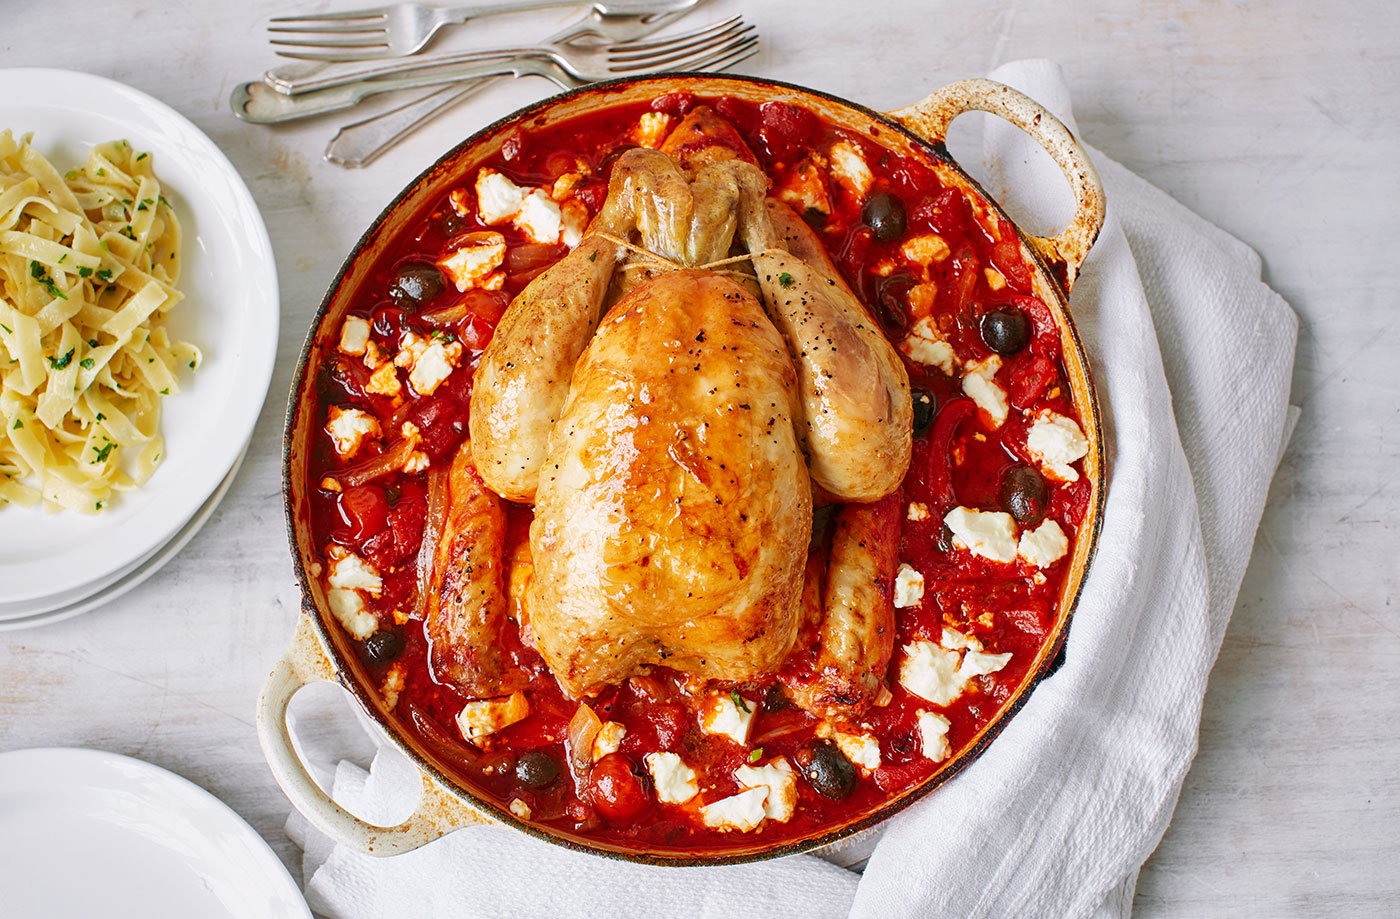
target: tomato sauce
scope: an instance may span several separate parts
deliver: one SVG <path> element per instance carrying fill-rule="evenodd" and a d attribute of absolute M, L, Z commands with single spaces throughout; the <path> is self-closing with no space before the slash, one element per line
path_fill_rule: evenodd
<path fill-rule="evenodd" d="M 1030 321 L 1029 342 L 996 373 L 1012 407 L 1004 424 L 994 427 L 963 390 L 960 377 L 906 358 L 916 401 L 924 398 L 926 424 L 917 423 L 913 459 L 903 487 L 905 506 L 922 505 L 927 514 L 901 513 L 901 560 L 924 575 L 925 592 L 915 605 L 896 610 L 896 651 L 886 683 L 891 694 L 859 726 L 880 743 L 880 767 L 861 774 L 848 798 L 829 800 L 799 774 L 797 810 L 788 822 L 768 820 L 751 832 L 723 832 L 702 825 L 694 809 L 740 791 L 733 774 L 743 764 L 794 756 L 815 737 L 817 720 L 788 703 L 773 682 L 715 685 L 762 701 L 746 747 L 701 731 L 684 675 L 659 668 L 587 700 L 601 720 L 627 727 L 618 752 L 584 770 L 572 769 L 565 739 L 579 703 L 564 696 L 535 651 L 512 626 L 507 641 L 516 665 L 531 673 L 530 715 L 477 745 L 465 740 L 453 720 L 469 698 L 431 674 L 418 604 L 419 557 L 429 499 L 425 473 L 395 469 L 356 486 L 329 480 L 390 451 L 405 422 L 416 426 L 429 464 L 447 463 L 465 435 L 474 366 L 512 296 L 567 251 L 563 244 L 540 245 L 509 224 L 489 227 L 505 235 L 508 248 L 500 289 L 459 292 L 449 283 L 422 302 L 391 293 L 404 266 L 435 263 L 459 235 L 487 228 L 446 197 L 434 203 L 384 252 L 352 313 L 371 323 L 370 341 L 389 358 L 399 351 L 405 333 L 461 343 L 462 359 L 431 396 L 375 394 L 365 361 L 338 352 L 329 355 L 318 385 L 321 405 L 360 408 L 379 420 L 381 432 L 350 459 L 342 459 L 326 433 L 317 437 L 311 462 L 312 530 L 318 552 L 335 544 L 359 555 L 382 575 L 382 592 L 365 600 L 381 631 L 395 634 L 390 655 L 366 642 L 366 661 L 398 718 L 461 779 L 534 823 L 605 842 L 680 853 L 800 839 L 847 822 L 927 779 L 955 758 L 1026 679 L 1054 620 L 1071 552 L 1047 567 L 990 561 L 954 544 L 942 518 L 955 505 L 1000 512 L 1004 476 L 1014 467 L 1037 464 L 1025 448 L 1029 416 L 1046 408 L 1077 422 L 1061 358 L 1059 332 L 1046 306 L 1035 298 L 1014 229 L 941 182 L 927 165 L 883 148 L 879 137 L 852 134 L 791 105 L 674 95 L 609 110 L 554 127 L 517 129 L 489 165 L 521 186 L 549 188 L 563 174 L 583 176 L 572 192 L 592 217 L 603 203 L 611 163 L 636 142 L 638 120 L 648 111 L 679 117 L 703 101 L 738 128 L 778 190 L 793 187 L 795 174 L 814 165 L 808 153 L 844 140 L 861 153 L 875 182 L 859 196 L 818 167 L 827 210 L 807 208 L 804 215 L 851 286 L 896 345 L 905 339 L 920 314 L 931 316 L 961 361 L 978 361 L 993 354 L 979 332 L 980 319 L 990 310 L 1012 306 Z M 935 707 L 898 683 L 899 648 L 912 641 L 938 642 L 946 626 L 977 639 L 988 652 L 1012 654 L 1002 670 L 972 678 L 953 703 Z M 641 764 L 646 753 L 677 752 L 697 774 L 701 794 L 683 808 L 656 802 Z M 1072 545 L 1091 496 L 1088 482 L 1046 481 L 1045 518 L 1057 521 Z M 897 238 L 881 242 L 864 217 L 863 204 L 875 193 L 893 194 L 903 208 L 904 228 Z M 916 718 L 920 710 L 937 711 L 949 720 L 949 756 L 936 762 L 923 754 Z M 937 263 L 911 267 L 900 251 L 904 240 L 929 233 L 940 236 L 949 253 Z M 521 781 L 516 765 L 527 751 L 547 752 L 560 766 L 558 777 L 536 788 Z M 511 540 L 527 539 L 530 508 L 511 505 Z M 910 290 L 923 282 L 937 289 L 930 302 L 912 304 Z"/>

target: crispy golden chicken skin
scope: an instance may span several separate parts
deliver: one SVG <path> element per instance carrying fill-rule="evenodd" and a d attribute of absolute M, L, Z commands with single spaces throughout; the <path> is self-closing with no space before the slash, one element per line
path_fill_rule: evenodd
<path fill-rule="evenodd" d="M 785 345 L 753 296 L 727 277 L 708 272 L 673 271 L 636 290 L 612 310 L 580 361 L 541 476 L 530 542 L 535 565 L 528 603 L 539 649 L 562 686 L 577 696 L 620 681 L 647 664 L 662 664 L 709 678 L 740 680 L 776 670 L 792 647 L 801 615 L 799 597 L 811 522 L 810 485 L 794 428 L 796 372 Z"/>

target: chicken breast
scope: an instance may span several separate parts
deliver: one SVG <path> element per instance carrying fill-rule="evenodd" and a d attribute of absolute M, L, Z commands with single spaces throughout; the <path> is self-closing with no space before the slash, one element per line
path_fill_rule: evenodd
<path fill-rule="evenodd" d="M 799 598 L 811 524 L 810 484 L 794 426 L 797 374 L 785 344 L 754 297 L 729 278 L 710 272 L 672 271 L 639 288 L 613 308 L 582 357 L 542 470 L 530 540 L 535 567 L 527 601 L 539 651 L 565 690 L 577 696 L 623 680 L 647 665 L 662 664 L 709 678 L 742 681 L 777 669 L 793 645 L 801 615 Z"/>

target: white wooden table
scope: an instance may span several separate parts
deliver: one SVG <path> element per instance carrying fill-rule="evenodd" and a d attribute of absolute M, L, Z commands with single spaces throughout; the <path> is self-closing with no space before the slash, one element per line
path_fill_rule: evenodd
<path fill-rule="evenodd" d="M 1136 902 L 1142 916 L 1394 916 L 1400 896 L 1400 612 L 1390 599 L 1399 593 L 1400 328 L 1394 278 L 1400 223 L 1400 4 L 1322 1 L 1269 4 L 1064 2 L 1051 4 L 922 2 L 878 3 L 714 0 L 695 20 L 741 9 L 762 28 L 766 50 L 745 71 L 791 80 L 887 108 L 905 103 L 952 79 L 982 74 L 1008 59 L 1048 55 L 1065 65 L 1084 138 L 1261 251 L 1269 280 L 1303 317 L 1293 398 L 1305 410 L 1278 477 L 1205 706 L 1200 751 L 1169 832 L 1141 875 Z M 86 745 L 141 757 L 179 772 L 213 791 L 253 824 L 299 874 L 298 853 L 281 829 L 289 807 L 263 764 L 250 720 L 259 685 L 289 636 L 298 605 L 283 528 L 278 467 L 283 408 L 295 357 L 312 313 L 342 257 L 390 196 L 462 135 L 551 89 L 540 81 L 520 81 L 456 111 L 366 171 L 347 172 L 320 161 L 336 118 L 276 130 L 244 125 L 227 108 L 229 89 L 273 63 L 264 43 L 264 17 L 298 8 L 289 0 L 158 2 L 151 0 L 10 1 L 0 27 L 0 66 L 70 66 L 125 81 L 172 104 L 214 138 L 238 166 L 262 208 L 278 255 L 283 319 L 278 372 L 243 471 L 216 516 L 180 557 L 142 587 L 93 615 L 0 639 L 0 750 L 41 745 Z M 543 36 L 574 13 L 556 12 L 485 23 L 477 38 Z"/>

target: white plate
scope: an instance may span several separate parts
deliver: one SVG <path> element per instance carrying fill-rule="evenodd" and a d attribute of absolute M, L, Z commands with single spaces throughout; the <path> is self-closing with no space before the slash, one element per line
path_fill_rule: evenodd
<path fill-rule="evenodd" d="M 249 440 L 270 383 L 277 343 L 279 303 L 274 257 L 263 221 L 244 183 L 222 152 L 200 130 L 168 106 L 130 87 L 97 76 L 60 70 L 0 69 L 0 128 L 33 133 L 35 146 L 63 170 L 82 163 L 93 144 L 122 137 L 155 156 L 155 169 L 184 229 L 184 269 L 180 283 L 187 300 L 172 314 L 171 333 L 203 348 L 206 363 L 182 381 L 182 392 L 164 402 L 161 430 L 166 439 L 165 460 L 143 489 L 121 495 L 112 508 L 95 516 L 8 507 L 0 513 L 0 603 L 33 601 L 111 578 L 168 541 L 214 493 Z"/>
<path fill-rule="evenodd" d="M 155 765 L 106 752 L 67 748 L 23 750 L 0 754 L 0 882 L 6 919 L 58 919 L 102 917 L 179 917 L 310 917 L 311 913 L 289 873 L 260 836 L 231 809 L 198 786 Z"/>
<path fill-rule="evenodd" d="M 241 453 L 234 466 L 210 498 L 172 539 L 129 568 L 101 582 L 90 592 L 80 593 L 55 603 L 44 602 L 29 609 L 20 608 L 0 609 L 0 632 L 21 630 L 66 620 L 101 607 L 121 596 L 145 581 L 175 556 L 208 521 L 230 487 L 245 456 Z"/>

